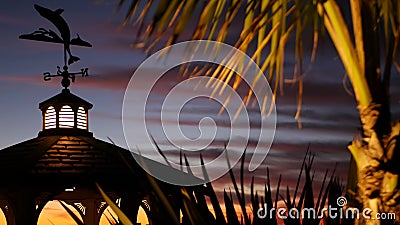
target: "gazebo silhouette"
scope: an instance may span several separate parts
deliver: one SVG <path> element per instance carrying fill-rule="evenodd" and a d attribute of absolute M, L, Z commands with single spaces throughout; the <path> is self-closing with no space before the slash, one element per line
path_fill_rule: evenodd
<path fill-rule="evenodd" d="M 153 187 L 149 180 L 149 175 L 134 159 L 134 153 L 110 143 L 94 138 L 92 133 L 88 129 L 88 111 L 93 105 L 73 94 L 67 89 L 63 89 L 61 93 L 39 104 L 43 117 L 43 130 L 39 132 L 38 137 L 17 144 L 0 151 L 0 179 L 2 183 L 0 187 L 0 206 L 5 215 L 9 225 L 21 225 L 36 224 L 41 211 L 48 201 L 61 199 L 78 210 L 86 225 L 98 224 L 101 216 L 107 205 L 94 184 L 98 183 L 115 200 L 119 199 L 122 211 L 128 215 L 132 221 L 136 221 L 137 213 L 140 205 L 145 210 L 151 224 L 166 224 L 162 217 L 163 206 L 160 201 L 154 198 Z M 174 207 L 178 219 L 181 206 L 181 187 L 157 181 L 158 185 Z M 197 179 L 187 174 L 143 157 L 148 164 L 159 166 L 163 170 L 170 170 L 178 176 L 190 179 Z"/>
<path fill-rule="evenodd" d="M 85 225 L 93 225 L 98 224 L 101 216 L 107 205 L 95 184 L 99 184 L 111 199 L 119 203 L 122 211 L 135 223 L 140 205 L 145 211 L 152 225 L 173 223 L 168 218 L 170 213 L 166 208 L 154 189 L 154 184 L 160 189 L 174 210 L 175 215 L 179 218 L 182 205 L 182 196 L 181 187 L 156 180 L 149 175 L 137 162 L 135 158 L 140 156 L 113 144 L 94 138 L 89 129 L 89 114 L 92 104 L 73 94 L 69 91 L 70 80 L 74 81 L 77 74 L 87 77 L 87 69 L 83 69 L 77 73 L 69 73 L 65 58 L 63 72 L 59 69 L 56 75 L 45 73 L 45 80 L 58 76 L 62 77 L 63 90 L 58 94 L 40 103 L 39 108 L 42 113 L 42 128 L 37 137 L 0 150 L 0 207 L 5 215 L 8 225 L 32 225 L 37 223 L 40 214 L 46 203 L 52 200 L 61 200 L 73 207 L 79 212 Z M 183 179 L 194 180 L 194 183 L 199 183 L 199 178 L 143 157 L 144 162 L 175 174 Z M 21 35 L 21 38 L 44 41 L 40 33 L 35 32 L 30 35 Z M 62 9 L 54 11 L 35 5 L 36 10 L 50 14 L 61 13 Z M 70 54 L 70 50 L 64 50 Z"/>

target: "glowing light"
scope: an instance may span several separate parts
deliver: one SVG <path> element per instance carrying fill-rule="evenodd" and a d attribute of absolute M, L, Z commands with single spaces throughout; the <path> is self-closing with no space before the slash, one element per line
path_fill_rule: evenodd
<path fill-rule="evenodd" d="M 2 209 L 0 209 L 0 224 L 7 224 L 7 221 L 4 213 Z"/>
<path fill-rule="evenodd" d="M 145 225 L 149 224 L 149 221 L 146 213 L 142 207 L 143 206 L 140 206 L 138 211 L 137 220 L 137 224 L 140 224 Z"/>
<path fill-rule="evenodd" d="M 111 220 L 113 222 L 115 222 L 113 218 L 118 218 L 118 217 L 112 209 L 108 206 L 104 211 L 100 219 L 99 225 L 108 225 L 110 224 L 109 220 Z M 146 225 L 150 224 L 146 213 L 142 207 L 143 206 L 140 206 L 137 213 L 137 219 L 136 224 Z"/>
<path fill-rule="evenodd" d="M 82 129 L 87 129 L 87 115 L 85 109 L 83 107 L 79 107 L 77 113 L 77 128 Z"/>
<path fill-rule="evenodd" d="M 52 200 L 54 201 L 49 201 L 45 206 L 41 212 L 38 219 L 37 225 L 52 225 L 56 224 L 71 225 L 77 224 L 57 200 Z M 68 209 L 69 208 L 82 222 L 83 220 L 80 214 L 75 208 L 70 205 L 67 205 Z"/>
<path fill-rule="evenodd" d="M 73 128 L 74 126 L 74 113 L 71 107 L 67 105 L 66 105 L 62 107 L 59 113 L 59 128 Z"/>
<path fill-rule="evenodd" d="M 47 129 L 56 128 L 56 112 L 54 107 L 53 106 L 49 106 L 51 107 L 48 107 L 45 113 L 44 120 L 44 129 Z"/>

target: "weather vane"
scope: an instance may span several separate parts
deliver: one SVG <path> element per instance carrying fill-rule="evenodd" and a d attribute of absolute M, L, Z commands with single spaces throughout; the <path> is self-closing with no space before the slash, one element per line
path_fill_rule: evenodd
<path fill-rule="evenodd" d="M 70 78 L 73 83 L 75 79 L 75 75 L 82 75 L 82 77 L 88 76 L 88 70 L 86 67 L 79 72 L 68 72 L 68 65 L 78 61 L 80 58 L 71 54 L 70 45 L 82 46 L 87 47 L 93 47 L 90 43 L 85 41 L 80 38 L 78 34 L 76 38 L 71 39 L 71 35 L 69 27 L 66 21 L 61 15 L 64 10 L 60 9 L 53 11 L 49 9 L 35 4 L 34 7 L 40 15 L 48 20 L 55 25 L 59 32 L 59 34 L 49 29 L 41 28 L 29 34 L 24 34 L 19 36 L 20 39 L 24 39 L 47 42 L 55 43 L 59 43 L 64 45 L 64 65 L 62 71 L 58 65 L 57 67 L 58 69 L 55 75 L 49 72 L 43 73 L 45 81 L 51 80 L 52 77 L 63 77 L 61 83 L 64 88 L 68 88 L 70 84 Z M 67 53 L 69 57 L 67 61 Z"/>

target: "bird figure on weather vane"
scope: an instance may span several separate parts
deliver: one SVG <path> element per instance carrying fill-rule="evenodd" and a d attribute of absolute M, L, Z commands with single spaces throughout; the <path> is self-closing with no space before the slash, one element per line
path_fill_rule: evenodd
<path fill-rule="evenodd" d="M 81 59 L 76 56 L 72 55 L 70 48 L 71 45 L 81 46 L 88 47 L 93 47 L 89 42 L 82 40 L 78 34 L 76 38 L 71 39 L 71 35 L 69 27 L 66 21 L 61 15 L 64 10 L 62 9 L 58 9 L 54 11 L 44 7 L 35 4 L 34 7 L 39 14 L 43 17 L 50 21 L 58 30 L 60 34 L 58 34 L 50 29 L 41 28 L 29 34 L 24 34 L 19 36 L 20 39 L 23 39 L 63 44 L 64 48 L 64 64 L 62 72 L 59 66 L 57 66 L 58 69 L 57 74 L 52 74 L 48 72 L 44 73 L 44 80 L 47 81 L 54 77 L 60 76 L 63 77 L 62 82 L 62 86 L 66 88 L 70 85 L 70 78 L 73 83 L 75 79 L 75 75 L 82 75 L 82 77 L 88 76 L 88 70 L 86 67 L 79 72 L 72 73 L 68 72 L 68 66 L 77 61 Z M 67 66 L 67 52 L 69 57 Z"/>

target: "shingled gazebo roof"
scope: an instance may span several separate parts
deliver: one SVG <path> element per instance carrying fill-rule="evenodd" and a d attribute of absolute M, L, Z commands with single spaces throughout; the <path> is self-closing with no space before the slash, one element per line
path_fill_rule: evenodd
<path fill-rule="evenodd" d="M 74 183 L 100 181 L 118 183 L 134 183 L 147 178 L 146 171 L 140 167 L 134 158 L 139 156 L 113 144 L 102 141 L 93 137 L 81 136 L 42 136 L 11 146 L 0 151 L 0 178 L 6 178 L 9 184 L 11 180 L 21 180 L 22 177 L 24 182 L 31 180 L 37 182 L 44 182 L 50 180 L 54 183 L 70 183 L 72 180 Z M 163 170 L 172 170 L 172 172 L 177 173 L 181 179 L 199 179 L 180 171 L 146 158 L 143 158 L 148 165 L 161 167 L 159 168 Z"/>

